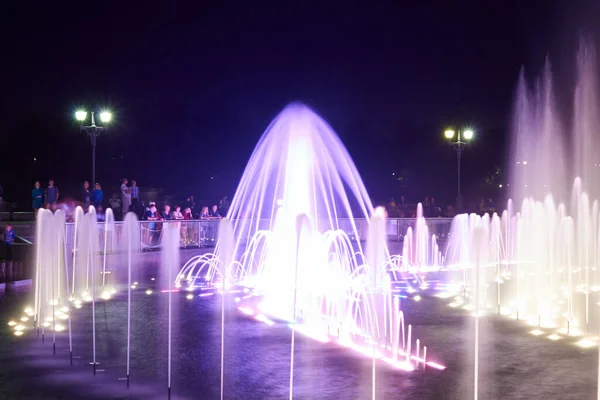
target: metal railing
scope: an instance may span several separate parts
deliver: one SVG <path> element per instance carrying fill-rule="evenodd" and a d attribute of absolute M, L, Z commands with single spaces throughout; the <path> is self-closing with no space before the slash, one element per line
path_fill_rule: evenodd
<path fill-rule="evenodd" d="M 159 249 L 162 241 L 162 232 L 165 224 L 178 224 L 180 232 L 180 244 L 182 248 L 202 248 L 215 246 L 218 235 L 219 220 L 186 220 L 182 221 L 138 221 L 140 236 L 139 251 Z M 98 223 L 100 248 L 109 252 L 116 251 L 115 244 L 123 231 L 123 222 L 117 220 L 114 224 Z M 416 219 L 410 218 L 386 219 L 388 241 L 402 241 L 409 228 L 416 229 Z M 354 224 L 358 237 L 355 237 L 351 219 L 337 219 L 338 228 L 346 233 L 352 238 L 358 240 L 365 240 L 368 232 L 368 219 L 354 219 Z M 432 218 L 425 220 L 430 236 L 434 234 L 441 240 L 446 239 L 450 231 L 452 218 Z M 65 227 L 67 246 L 73 246 L 75 239 L 75 223 L 67 223 Z M 269 229 L 271 221 L 265 218 L 252 227 L 252 231 L 259 229 Z M 250 227 L 246 225 L 246 229 L 236 229 L 237 239 L 250 237 Z M 324 229 L 325 220 L 317 222 L 317 229 Z"/>
<path fill-rule="evenodd" d="M 34 213 L 32 212 L 19 212 L 1 211 L 0 214 L 0 221 L 33 221 L 35 220 Z"/>

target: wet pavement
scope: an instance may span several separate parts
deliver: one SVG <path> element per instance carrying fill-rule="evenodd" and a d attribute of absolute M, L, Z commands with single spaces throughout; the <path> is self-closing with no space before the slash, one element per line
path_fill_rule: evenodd
<path fill-rule="evenodd" d="M 11 294 L 0 294 L 0 399 L 167 399 L 168 365 L 166 294 L 155 291 L 150 295 L 145 294 L 146 287 L 141 284 L 134 293 L 132 305 L 130 389 L 126 384 L 127 304 L 123 293 L 108 301 L 96 303 L 96 356 L 99 363 L 95 377 L 89 364 L 92 359 L 91 304 L 75 311 L 72 320 L 73 366 L 69 362 L 69 345 L 67 332 L 56 333 L 56 355 L 51 332 L 45 332 L 44 341 L 30 328 L 22 337 L 14 337 L 7 324 L 9 320 L 20 316 L 31 295 L 29 290 Z M 501 317 L 490 316 L 481 318 L 479 399 L 596 399 L 598 348 L 584 349 L 574 346 L 574 340 L 553 342 L 544 337 L 528 334 L 532 327 Z M 428 359 L 443 363 L 448 369 L 405 372 L 378 363 L 376 377 L 376 398 L 383 399 L 473 399 L 473 345 L 474 319 L 465 311 L 449 308 L 442 299 L 425 297 L 419 302 L 405 300 L 403 307 L 407 322 L 413 325 L 413 336 L 427 346 Z M 227 306 L 225 329 L 225 365 L 224 399 L 288 399 L 290 387 L 290 329 L 284 324 L 269 326 L 240 313 L 232 303 Z M 188 300 L 185 293 L 173 293 L 171 399 L 219 399 L 221 391 L 220 376 L 221 354 L 221 301 L 215 296 Z M 322 343 L 297 335 L 294 376 L 294 399 L 372 399 L 372 365 L 370 359 L 334 344 Z"/>

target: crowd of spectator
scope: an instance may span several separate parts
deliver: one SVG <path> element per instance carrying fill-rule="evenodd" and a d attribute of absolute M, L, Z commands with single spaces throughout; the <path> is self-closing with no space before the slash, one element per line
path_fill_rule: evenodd
<path fill-rule="evenodd" d="M 406 200 L 405 196 L 401 196 L 397 202 L 393 197 L 385 206 L 386 212 L 388 218 L 415 218 L 417 215 L 417 207 L 419 203 L 422 205 L 423 216 L 427 218 L 453 218 L 457 213 L 455 206 L 451 204 L 440 206 L 436 201 L 434 197 L 426 197 L 420 201 L 410 202 Z M 492 198 L 485 199 L 484 197 L 481 197 L 479 203 L 475 202 L 470 202 L 462 210 L 462 212 L 471 213 L 476 213 L 480 215 L 488 214 L 493 215 L 496 211 L 496 207 Z"/>
<path fill-rule="evenodd" d="M 60 208 L 64 210 L 68 220 L 72 219 L 73 209 L 79 205 L 87 212 L 89 206 L 94 206 L 100 219 L 104 219 L 104 211 L 105 205 L 111 209 L 116 220 L 122 220 L 127 212 L 134 212 L 140 219 L 150 221 L 183 220 L 199 219 L 204 220 L 217 220 L 226 215 L 229 205 L 227 195 L 220 199 L 217 204 L 204 203 L 197 206 L 193 196 L 189 196 L 179 204 L 175 202 L 163 202 L 160 212 L 156 200 L 149 199 L 146 203 L 140 196 L 140 189 L 135 180 L 123 178 L 120 185 L 120 194 L 114 193 L 106 200 L 100 183 L 95 183 L 92 190 L 88 181 L 83 182 L 78 195 L 74 201 L 63 200 L 59 203 L 60 193 L 53 179 L 49 180 L 47 188 L 43 189 L 39 181 L 35 182 L 31 194 L 33 211 L 35 216 L 42 207 L 54 211 Z"/>
<path fill-rule="evenodd" d="M 417 215 L 417 207 L 420 202 L 408 202 L 404 196 L 401 196 L 399 200 L 397 201 L 392 197 L 385 207 L 388 218 L 415 218 Z M 428 218 L 451 217 L 455 215 L 454 207 L 450 205 L 443 208 L 437 204 L 434 197 L 426 197 L 421 203 L 424 217 Z"/>
<path fill-rule="evenodd" d="M 493 198 L 488 198 L 486 201 L 484 197 L 481 197 L 479 205 L 479 214 L 483 216 L 485 213 L 492 215 L 496 212 L 496 207 L 492 199 Z"/>
<path fill-rule="evenodd" d="M 140 198 L 140 189 L 135 180 L 123 178 L 120 185 L 120 195 L 114 192 L 106 202 L 101 184 L 95 183 L 92 190 L 88 181 L 84 181 L 81 187 L 79 198 L 75 200 L 74 205 L 81 205 L 85 211 L 91 205 L 96 208 L 99 218 L 103 218 L 104 203 L 111 208 L 116 220 L 122 220 L 126 212 L 134 212 L 140 220 L 155 221 L 178 220 L 217 220 L 228 213 L 229 204 L 227 196 L 222 198 L 216 203 L 203 202 L 197 206 L 193 196 L 188 196 L 184 201 L 176 202 L 162 202 L 162 208 L 158 206 L 156 200 L 146 198 L 146 202 Z M 36 181 L 32 190 L 32 206 L 35 216 L 42 207 L 53 211 L 62 206 L 69 220 L 73 213 L 68 210 L 73 204 L 59 204 L 60 192 L 53 179 L 49 179 L 47 188 L 42 188 L 40 182 Z M 404 195 L 398 200 L 391 198 L 385 207 L 388 218 L 415 218 L 417 214 L 417 205 L 419 201 L 411 202 L 407 201 Z M 423 216 L 427 218 L 453 217 L 457 214 L 453 205 L 439 206 L 434 197 L 427 196 L 421 201 Z M 495 206 L 492 198 L 486 199 L 482 197 L 477 212 L 482 215 L 495 212 Z"/>

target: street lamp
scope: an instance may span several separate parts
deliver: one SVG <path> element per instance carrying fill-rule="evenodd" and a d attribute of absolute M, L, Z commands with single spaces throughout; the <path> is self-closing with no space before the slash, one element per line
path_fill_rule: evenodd
<path fill-rule="evenodd" d="M 462 150 L 474 136 L 474 132 L 470 129 L 466 129 L 463 131 L 458 130 L 457 132 L 451 129 L 447 129 L 444 133 L 445 136 L 455 148 L 457 153 L 457 207 L 458 213 L 462 211 L 461 179 L 461 162 Z"/>
<path fill-rule="evenodd" d="M 80 122 L 80 130 L 86 133 L 90 138 L 92 146 L 92 185 L 96 184 L 96 165 L 95 167 L 97 137 L 106 132 L 108 128 L 107 126 L 97 126 L 95 120 L 95 113 L 91 112 L 91 125 L 83 125 L 87 118 L 87 112 L 83 110 L 79 110 L 75 112 L 75 119 Z M 111 112 L 107 111 L 102 111 L 100 114 L 100 121 L 104 124 L 108 124 L 112 118 Z"/>

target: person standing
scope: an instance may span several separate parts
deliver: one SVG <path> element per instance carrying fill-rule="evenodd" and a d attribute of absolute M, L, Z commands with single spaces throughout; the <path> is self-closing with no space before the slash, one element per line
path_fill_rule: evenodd
<path fill-rule="evenodd" d="M 122 201 L 122 208 L 123 220 L 125 216 L 130 210 L 131 204 L 131 189 L 127 186 L 128 182 L 127 178 L 124 178 L 121 185 Z"/>
<path fill-rule="evenodd" d="M 92 204 L 96 209 L 97 210 L 102 210 L 103 192 L 99 183 L 95 183 L 95 188 L 91 193 L 90 199 Z"/>
<path fill-rule="evenodd" d="M 212 219 L 219 219 L 219 221 L 222 217 L 219 212 L 218 206 L 216 204 L 214 205 L 213 205 L 209 215 Z"/>
<path fill-rule="evenodd" d="M 186 207 L 190 208 L 190 209 L 194 214 L 195 206 L 194 196 L 188 196 L 186 202 Z"/>
<path fill-rule="evenodd" d="M 4 232 L 3 239 L 5 247 L 5 257 L 7 261 L 12 261 L 12 246 L 14 242 L 16 235 L 11 225 L 6 225 Z"/>
<path fill-rule="evenodd" d="M 131 184 L 131 207 L 133 212 L 137 214 L 139 214 L 140 203 L 139 200 L 139 188 L 136 181 L 132 179 Z"/>
<path fill-rule="evenodd" d="M 172 219 L 175 220 L 183 220 L 184 218 L 182 211 L 181 213 L 181 208 L 180 206 L 176 206 L 174 211 L 172 213 Z"/>
<path fill-rule="evenodd" d="M 59 191 L 55 184 L 54 180 L 50 178 L 49 183 L 49 185 L 46 190 L 45 196 L 46 204 L 46 208 L 52 210 L 53 212 L 56 208 L 59 197 Z"/>
<path fill-rule="evenodd" d="M 84 180 L 83 185 L 83 186 L 81 190 L 81 198 L 82 206 L 84 209 L 84 211 L 88 209 L 91 203 L 90 198 L 91 198 L 90 193 L 89 186 L 89 182 Z"/>
<path fill-rule="evenodd" d="M 41 188 L 40 182 L 36 181 L 32 190 L 32 207 L 34 212 L 34 216 L 37 217 L 38 210 L 43 207 L 44 203 L 44 192 Z"/>
<path fill-rule="evenodd" d="M 172 214 L 170 205 L 166 204 L 164 206 L 163 212 L 161 213 L 161 217 L 165 220 L 172 220 Z"/>
<path fill-rule="evenodd" d="M 109 199 L 110 208 L 112 209 L 114 216 L 116 220 L 121 220 L 123 219 L 123 215 L 121 206 L 117 193 L 113 193 L 111 197 Z"/>

